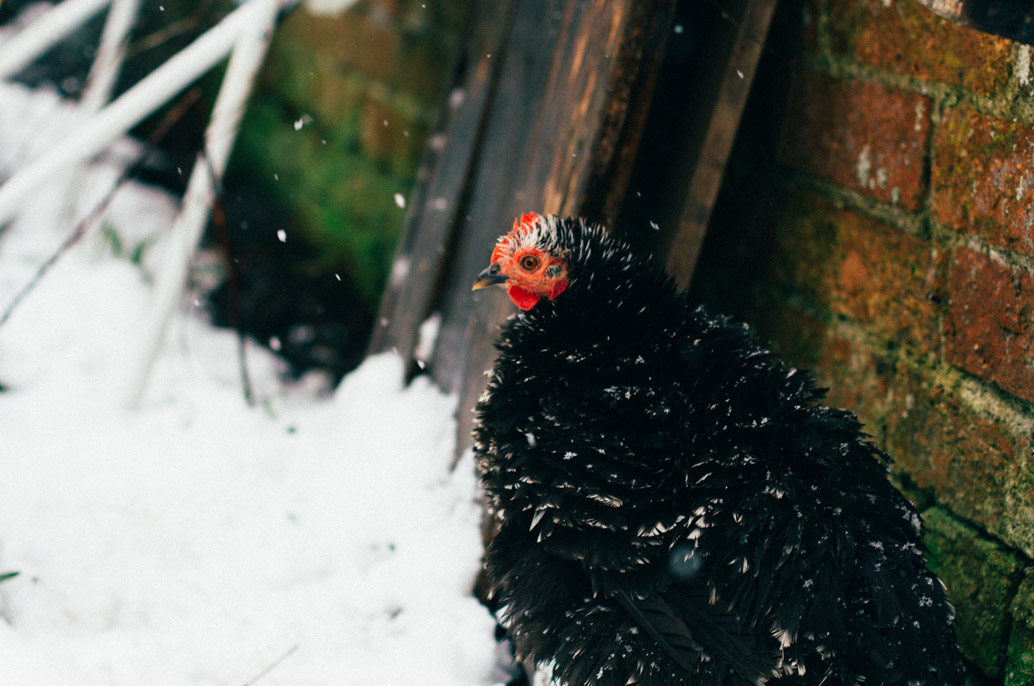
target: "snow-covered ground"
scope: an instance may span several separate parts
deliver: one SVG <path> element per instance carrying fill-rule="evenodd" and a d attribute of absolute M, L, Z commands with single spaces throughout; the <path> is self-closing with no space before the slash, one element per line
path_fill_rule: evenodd
<path fill-rule="evenodd" d="M 480 556 L 479 512 L 470 457 L 450 473 L 456 403 L 420 379 L 403 389 L 401 361 L 389 356 L 370 359 L 329 398 L 282 387 L 275 360 L 252 346 L 248 358 L 261 403 L 250 409 L 241 398 L 234 335 L 211 327 L 189 297 L 174 322 L 140 410 L 124 410 L 127 359 L 133 359 L 150 293 L 144 269 L 112 254 L 111 243 L 96 229 L 60 260 L 0 331 L 0 567 L 19 575 L 0 582 L 0 682 L 3 686 L 220 684 L 459 686 L 494 682 L 493 619 L 471 594 Z M 69 230 L 46 225 L 54 199 L 43 196 L 23 218 L 0 236 L 0 312 Z M 0 179 L 40 140 L 42 121 L 58 107 L 50 95 L 5 87 L 0 96 Z M 149 188 L 125 188 L 113 205 L 106 223 L 132 241 L 148 241 L 170 223 L 176 202 Z M 112 179 L 115 172 L 98 169 L 90 178 Z"/>

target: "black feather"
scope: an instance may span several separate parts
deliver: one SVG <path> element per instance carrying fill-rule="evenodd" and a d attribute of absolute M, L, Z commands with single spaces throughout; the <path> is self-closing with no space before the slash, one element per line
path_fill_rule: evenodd
<path fill-rule="evenodd" d="M 962 667 L 954 641 L 952 610 L 940 582 L 924 567 L 919 514 L 887 481 L 887 457 L 866 438 L 853 414 L 818 405 L 823 395 L 809 375 L 785 367 L 742 326 L 690 306 L 655 261 L 635 255 L 628 246 L 578 219 L 542 218 L 543 247 L 567 261 L 568 290 L 511 319 L 497 344 L 500 352 L 486 394 L 477 406 L 476 455 L 486 499 L 500 526 L 486 553 L 486 567 L 504 623 L 522 660 L 552 665 L 554 680 L 574 686 L 790 683 L 798 684 L 962 684 Z"/>

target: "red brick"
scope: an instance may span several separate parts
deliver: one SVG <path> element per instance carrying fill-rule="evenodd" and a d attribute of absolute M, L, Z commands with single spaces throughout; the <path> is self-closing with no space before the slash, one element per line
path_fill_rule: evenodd
<path fill-rule="evenodd" d="M 882 442 L 886 429 L 885 415 L 894 396 L 892 383 L 899 376 L 893 360 L 838 334 L 834 328 L 826 330 L 819 352 L 816 373 L 830 389 L 829 404 L 835 407 L 842 407 L 856 412 L 865 424 L 867 432 L 877 436 Z"/>
<path fill-rule="evenodd" d="M 934 219 L 954 228 L 978 235 L 994 245 L 1026 254 L 1034 254 L 1034 127 L 1023 123 L 999 119 L 970 110 L 955 109 L 946 112 L 934 136 L 931 177 L 932 196 L 931 207 Z"/>
<path fill-rule="evenodd" d="M 802 72 L 794 76 L 788 103 L 789 110 L 779 147 L 779 160 L 792 167 L 885 202 L 899 204 L 910 211 L 922 208 L 925 194 L 924 159 L 929 146 L 931 99 L 921 95 L 893 89 L 872 82 L 839 80 L 812 72 Z"/>
<path fill-rule="evenodd" d="M 939 324 L 940 307 L 938 303 L 945 287 L 945 257 L 926 240 L 910 235 L 857 211 L 842 211 L 840 217 L 839 245 L 835 253 L 838 265 L 833 313 L 851 318 L 873 335 L 884 341 L 926 352 L 940 352 Z"/>
<path fill-rule="evenodd" d="M 813 310 L 852 319 L 874 336 L 891 344 L 923 352 L 940 353 L 939 319 L 940 305 L 945 288 L 946 257 L 926 240 L 905 233 L 860 211 L 840 208 L 815 193 L 798 192 L 782 197 L 777 207 L 766 211 L 766 219 L 753 228 L 749 239 L 752 263 L 746 268 L 758 275 L 763 311 L 770 299 L 764 291 L 773 289 L 807 303 Z"/>
<path fill-rule="evenodd" d="M 957 391 L 946 389 L 910 370 L 895 379 L 897 391 L 884 416 L 886 448 L 896 459 L 895 470 L 908 474 L 918 487 L 931 490 L 938 502 L 946 504 L 956 512 L 1005 538 L 1012 529 L 1009 519 L 1031 512 L 1034 505 L 1034 493 L 1020 494 L 1020 499 L 1010 501 L 1007 488 L 1022 468 L 1024 444 L 1029 451 L 1029 441 L 1016 434 L 1016 428 L 976 410 L 961 398 Z M 1016 545 L 1034 541 L 1028 534 L 1024 540 L 1013 539 Z"/>
<path fill-rule="evenodd" d="M 1016 546 L 1030 550 L 1034 544 L 1034 480 L 1031 476 L 1031 438 L 1028 430 L 978 408 L 980 402 L 967 399 L 967 392 L 941 370 L 920 367 L 909 359 L 875 349 L 829 330 L 820 340 L 816 372 L 822 382 L 830 385 L 829 404 L 854 410 L 876 440 L 894 460 L 893 469 L 898 475 L 906 474 L 916 486 L 950 508 Z"/>
<path fill-rule="evenodd" d="M 947 360 L 959 367 L 988 381 L 1025 400 L 1034 400 L 1034 340 L 1029 321 L 1034 311 L 1034 278 L 1029 271 L 968 248 L 957 248 L 953 256 L 948 290 L 949 296 L 948 316 L 945 324 Z"/>
<path fill-rule="evenodd" d="M 828 403 L 856 411 L 870 432 L 895 460 L 895 469 L 917 485 L 918 489 L 1012 544 L 1034 550 L 1034 468 L 1029 425 L 996 407 L 996 392 L 945 364 L 939 355 L 939 327 L 950 318 L 970 336 L 981 326 L 959 318 L 975 306 L 997 312 L 1007 326 L 1022 330 L 1026 312 L 1010 308 L 1015 289 L 999 293 L 980 290 L 996 278 L 968 263 L 984 257 L 971 251 L 938 253 L 926 240 L 903 233 L 856 210 L 838 208 L 815 193 L 790 192 L 751 229 L 743 252 L 732 248 L 725 254 L 740 254 L 745 260 L 738 273 L 750 275 L 740 289 L 749 293 L 741 311 L 769 343 L 792 364 L 812 369 L 822 385 L 832 386 Z M 988 366 L 987 375 L 1001 386 L 1027 372 L 1021 369 L 1032 356 L 1020 349 L 1010 361 Z M 957 335 L 949 324 L 950 343 L 970 351 L 974 343 Z"/>
<path fill-rule="evenodd" d="M 815 369 L 820 361 L 819 352 L 828 333 L 826 324 L 809 315 L 803 313 L 784 302 L 773 299 L 765 299 L 752 303 L 750 309 L 745 313 L 745 317 L 755 328 L 763 342 L 788 364 L 804 369 Z"/>
<path fill-rule="evenodd" d="M 920 79 L 958 85 L 984 95 L 1000 94 L 1007 86 L 1012 72 L 1012 43 L 1008 40 L 966 28 L 942 18 L 911 0 L 888 2 L 849 0 L 834 0 L 828 16 L 830 43 L 834 52 L 852 57 L 862 63 Z"/>
<path fill-rule="evenodd" d="M 760 221 L 753 227 L 757 232 L 750 241 L 756 249 L 751 254 L 752 259 L 758 262 L 750 268 L 758 268 L 760 287 L 792 292 L 822 310 L 828 310 L 835 277 L 835 263 L 827 258 L 836 244 L 839 212 L 814 194 L 793 194 L 779 201 L 779 206 L 770 210 L 774 213 L 773 221 Z"/>

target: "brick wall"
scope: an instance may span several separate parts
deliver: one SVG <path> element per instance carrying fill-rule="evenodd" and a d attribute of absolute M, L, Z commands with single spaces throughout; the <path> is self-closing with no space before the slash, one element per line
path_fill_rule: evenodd
<path fill-rule="evenodd" d="M 316 248 L 315 259 L 324 273 L 352 278 L 358 296 L 369 310 L 376 309 L 406 212 L 396 202 L 395 193 L 407 196 L 412 188 L 455 52 L 460 44 L 468 0 L 360 0 L 340 14 L 318 14 L 302 4 L 281 24 L 271 47 L 257 95 L 249 108 L 234 156 L 233 181 L 256 192 L 262 202 L 276 203 L 274 208 L 262 208 L 248 218 L 252 227 L 263 221 L 262 212 L 275 211 L 280 222 L 267 233 L 285 228 L 290 240 L 304 240 Z"/>
<path fill-rule="evenodd" d="M 910 0 L 810 0 L 783 3 L 701 260 L 693 289 L 714 308 L 743 316 L 796 365 L 811 368 L 830 390 L 831 404 L 852 408 L 895 459 L 894 477 L 925 512 L 930 561 L 947 584 L 957 606 L 959 639 L 976 683 L 1034 684 L 1034 455 L 1034 326 L 1034 48 L 966 29 L 939 18 Z"/>

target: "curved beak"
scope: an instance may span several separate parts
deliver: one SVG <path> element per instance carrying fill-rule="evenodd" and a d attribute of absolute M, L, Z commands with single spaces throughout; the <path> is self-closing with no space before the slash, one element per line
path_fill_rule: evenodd
<path fill-rule="evenodd" d="M 496 285 L 504 285 L 509 278 L 506 274 L 502 273 L 498 264 L 492 264 L 478 275 L 472 286 L 472 290 L 477 290 Z"/>

